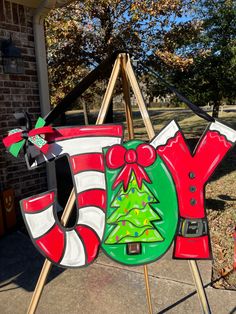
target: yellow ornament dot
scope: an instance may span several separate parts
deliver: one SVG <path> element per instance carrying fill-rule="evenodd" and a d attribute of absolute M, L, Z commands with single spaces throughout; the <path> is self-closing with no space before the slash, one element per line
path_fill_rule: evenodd
<path fill-rule="evenodd" d="M 136 215 L 139 215 L 139 211 L 140 210 L 136 209 L 135 210 Z"/>
<path fill-rule="evenodd" d="M 144 225 L 147 225 L 149 221 L 146 219 L 144 221 Z"/>

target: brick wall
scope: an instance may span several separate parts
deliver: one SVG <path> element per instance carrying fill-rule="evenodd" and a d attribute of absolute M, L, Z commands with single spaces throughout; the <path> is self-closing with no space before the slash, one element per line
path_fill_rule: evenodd
<path fill-rule="evenodd" d="M 7 135 L 7 131 L 13 128 L 17 127 L 16 121 L 13 116 L 13 113 L 18 112 L 27 111 L 30 115 L 34 124 L 37 118 L 40 114 L 40 106 L 38 88 L 33 32 L 32 23 L 32 10 L 21 5 L 15 4 L 8 1 L 0 0 L 0 39 L 9 39 L 11 34 L 15 46 L 21 48 L 24 61 L 25 73 L 20 75 L 14 74 L 4 74 L 0 57 L 0 181 L 1 187 L 7 188 L 10 187 L 14 188 L 17 200 L 42 192 L 47 190 L 45 167 L 34 170 L 27 170 L 23 155 L 19 158 L 15 158 L 6 152 L 1 141 L 3 137 Z"/>

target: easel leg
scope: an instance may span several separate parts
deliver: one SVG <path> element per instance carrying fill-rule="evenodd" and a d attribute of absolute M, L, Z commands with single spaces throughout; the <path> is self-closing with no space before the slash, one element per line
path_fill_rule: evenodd
<path fill-rule="evenodd" d="M 30 304 L 28 309 L 27 314 L 33 314 L 37 308 L 38 303 L 40 299 L 42 292 L 46 282 L 47 278 L 52 266 L 52 264 L 49 260 L 45 260 L 44 264 L 43 266 L 34 291 Z"/>
<path fill-rule="evenodd" d="M 149 116 L 143 97 L 139 86 L 135 75 L 131 64 L 130 58 L 128 56 L 128 60 L 126 66 L 126 71 L 132 87 L 138 103 L 139 107 L 145 126 L 148 133 L 149 139 L 152 139 L 155 135 L 154 129 Z M 205 292 L 202 282 L 199 270 L 198 269 L 196 261 L 192 260 L 189 260 L 189 265 L 192 273 L 199 298 L 204 314 L 208 314 L 211 313 Z"/>
<path fill-rule="evenodd" d="M 121 60 L 121 64 L 122 84 L 124 96 L 125 108 L 126 119 L 127 123 L 128 135 L 129 140 L 133 139 L 134 137 L 134 131 L 133 122 L 131 105 L 130 94 L 130 85 L 127 77 L 126 70 L 127 55 L 126 54 L 122 54 Z"/>
<path fill-rule="evenodd" d="M 202 280 L 200 274 L 197 264 L 198 263 L 194 260 L 189 260 L 189 266 L 194 280 L 198 295 L 201 306 L 204 314 L 209 314 L 211 313 L 209 305 L 206 294 L 204 288 Z"/>
<path fill-rule="evenodd" d="M 144 99 L 139 86 L 135 75 L 131 64 L 130 58 L 128 57 L 126 68 L 127 75 L 129 79 L 131 86 L 136 97 L 141 114 L 147 131 L 149 139 L 151 140 L 155 135 L 154 129 L 150 119 L 148 111 L 145 104 Z"/>
<path fill-rule="evenodd" d="M 44 287 L 46 283 L 47 278 L 52 266 L 52 263 L 48 260 L 46 259 L 43 266 L 39 277 L 28 309 L 27 314 L 31 314 L 35 313 L 38 304 Z M 71 193 L 68 200 L 61 218 L 61 224 L 65 226 L 68 221 L 72 211 L 75 200 L 75 196 L 74 189 L 72 189 Z"/>
<path fill-rule="evenodd" d="M 106 91 L 100 111 L 98 117 L 96 124 L 101 124 L 104 122 L 109 106 L 109 105 L 115 85 L 120 69 L 120 58 L 118 57 L 114 65 L 110 80 Z M 36 310 L 46 282 L 47 278 L 52 266 L 52 264 L 49 260 L 45 260 L 44 264 L 39 277 L 28 309 L 28 314 L 34 314 Z M 73 207 L 76 199 L 74 188 L 72 190 L 62 216 L 61 219 L 61 223 L 64 227 L 66 225 L 72 212 Z"/>
<path fill-rule="evenodd" d="M 134 131 L 132 113 L 130 98 L 130 86 L 127 77 L 126 70 L 127 56 L 126 54 L 122 54 L 121 61 L 121 66 L 122 80 L 124 96 L 125 105 L 126 119 L 127 123 L 128 135 L 129 140 L 133 139 L 134 137 Z M 144 270 L 145 284 L 146 289 L 147 305 L 148 303 L 149 314 L 153 314 L 152 307 L 151 296 L 150 289 L 148 273 L 148 269 L 147 265 L 143 265 Z"/>
<path fill-rule="evenodd" d="M 151 298 L 150 287 L 149 283 L 148 270 L 147 265 L 142 266 L 144 267 L 145 284 L 146 286 L 146 294 L 149 311 L 149 314 L 152 314 L 153 313 L 152 306 Z"/>
<path fill-rule="evenodd" d="M 108 111 L 109 106 L 112 96 L 117 79 L 120 71 L 120 55 L 119 55 L 115 62 L 111 75 L 103 100 L 98 116 L 96 123 L 97 124 L 102 124 L 104 121 L 106 117 L 106 115 Z"/>

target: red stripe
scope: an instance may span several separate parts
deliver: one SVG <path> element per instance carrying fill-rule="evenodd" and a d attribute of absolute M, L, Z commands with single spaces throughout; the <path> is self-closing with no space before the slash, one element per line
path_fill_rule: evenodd
<path fill-rule="evenodd" d="M 55 194 L 54 192 L 45 192 L 47 193 L 31 197 L 22 201 L 22 207 L 25 213 L 32 213 L 37 212 L 43 210 L 48 207 L 52 204 L 54 200 Z"/>
<path fill-rule="evenodd" d="M 50 126 L 45 126 L 43 127 L 42 127 L 30 130 L 28 134 L 29 137 L 32 136 L 43 134 L 45 135 L 49 133 L 54 133 L 54 131 L 52 127 Z"/>
<path fill-rule="evenodd" d="M 91 171 L 97 171 L 104 172 L 104 167 L 103 154 L 99 153 L 87 153 L 89 154 L 84 154 L 76 156 L 70 157 L 72 166 L 73 174 L 77 174 L 78 172 L 90 170 Z"/>
<path fill-rule="evenodd" d="M 176 239 L 175 245 L 174 256 L 175 258 L 186 259 L 208 259 L 210 258 L 209 247 L 209 238 L 208 236 L 204 236 L 193 238 L 186 238 L 181 236 L 177 236 Z"/>
<path fill-rule="evenodd" d="M 19 132 L 12 134 L 9 135 L 2 140 L 5 147 L 8 147 L 15 143 L 16 143 L 23 140 L 22 136 L 20 135 L 22 135 L 22 131 L 19 131 Z"/>
<path fill-rule="evenodd" d="M 100 208 L 105 211 L 106 207 L 106 190 L 94 189 L 92 190 L 88 190 L 83 192 L 78 195 L 78 206 L 80 207 L 91 206 L 95 206 Z"/>
<path fill-rule="evenodd" d="M 64 251 L 65 240 L 65 236 L 63 231 L 57 225 L 46 234 L 39 239 L 35 241 L 37 245 L 43 252 L 45 256 L 49 258 L 54 262 L 58 263 L 61 258 Z"/>
<path fill-rule="evenodd" d="M 121 125 L 97 125 L 95 126 L 84 126 L 80 127 L 55 128 L 55 131 L 53 135 L 48 134 L 47 137 L 48 140 L 60 140 L 69 138 L 80 137 L 88 137 L 105 136 L 118 137 L 122 137 L 123 135 L 123 129 Z"/>
<path fill-rule="evenodd" d="M 84 244 L 87 255 L 87 262 L 88 264 L 92 262 L 96 257 L 98 253 L 100 242 L 100 241 L 97 235 L 94 231 L 89 228 L 88 228 L 85 226 L 79 225 L 81 226 L 77 226 L 76 229 L 80 236 Z"/>

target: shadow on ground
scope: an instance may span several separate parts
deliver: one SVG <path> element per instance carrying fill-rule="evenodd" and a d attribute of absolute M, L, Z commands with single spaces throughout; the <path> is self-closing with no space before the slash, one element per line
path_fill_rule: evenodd
<path fill-rule="evenodd" d="M 196 290 L 192 292 L 180 299 L 174 303 L 163 309 L 157 313 L 155 314 L 162 314 L 167 313 L 171 310 L 172 310 L 177 306 L 183 302 L 184 302 L 198 293 L 197 292 Z M 212 286 L 218 279 L 213 281 L 212 281 L 206 284 L 204 284 L 204 289 L 205 289 Z M 235 307 L 227 314 L 235 314 L 236 312 L 236 307 Z M 220 279 L 222 278 L 223 280 L 224 276 L 221 276 Z M 209 309 L 210 307 L 209 303 L 208 303 Z M 208 297 L 207 302 L 210 302 L 208 301 Z"/>
<path fill-rule="evenodd" d="M 20 287 L 30 292 L 34 290 L 36 284 L 44 262 L 45 260 L 41 254 L 40 255 L 27 236 L 19 232 L 15 232 L 4 237 L 0 241 L 0 294 L 5 291 L 16 289 Z M 65 270 L 57 267 L 53 267 L 50 273 L 48 281 L 54 280 L 53 279 L 60 274 Z"/>

